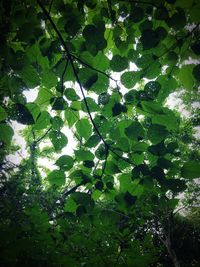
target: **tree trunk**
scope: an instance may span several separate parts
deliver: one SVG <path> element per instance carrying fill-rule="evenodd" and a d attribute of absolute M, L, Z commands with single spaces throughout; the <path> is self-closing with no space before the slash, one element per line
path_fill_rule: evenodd
<path fill-rule="evenodd" d="M 171 242 L 168 238 L 168 240 L 166 240 L 166 244 L 165 244 L 170 257 L 174 265 L 174 267 L 180 267 L 180 264 L 176 254 L 174 250 L 171 246 Z"/>

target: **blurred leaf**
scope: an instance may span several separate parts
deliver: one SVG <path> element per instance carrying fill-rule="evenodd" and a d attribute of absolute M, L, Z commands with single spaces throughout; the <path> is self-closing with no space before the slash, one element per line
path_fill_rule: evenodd
<path fill-rule="evenodd" d="M 14 132 L 12 128 L 10 128 L 12 127 L 4 123 L 0 123 L 0 141 L 5 143 L 6 145 L 10 145 L 12 138 L 14 134 Z"/>
<path fill-rule="evenodd" d="M 67 155 L 63 155 L 61 156 L 57 159 L 55 164 L 58 166 L 62 169 L 66 171 L 70 170 L 73 166 L 74 165 L 74 161 L 72 157 Z"/>
<path fill-rule="evenodd" d="M 199 178 L 200 176 L 200 166 L 199 162 L 194 161 L 191 161 L 184 163 L 183 167 L 181 169 L 181 176 L 185 178 L 192 179 Z"/>
<path fill-rule="evenodd" d="M 54 184 L 58 186 L 61 186 L 65 184 L 65 178 L 66 180 L 64 172 L 59 170 L 55 170 L 51 172 L 50 172 L 47 177 L 48 180 L 51 185 L 55 185 Z"/>

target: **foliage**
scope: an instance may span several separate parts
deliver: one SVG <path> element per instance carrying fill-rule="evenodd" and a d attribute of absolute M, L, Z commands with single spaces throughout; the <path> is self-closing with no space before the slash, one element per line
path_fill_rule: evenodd
<path fill-rule="evenodd" d="M 199 246 L 199 240 L 195 239 L 193 259 L 187 254 L 181 255 L 190 239 L 189 232 L 193 227 L 193 220 L 177 217 L 176 212 L 179 202 L 179 194 L 186 192 L 188 182 L 200 177 L 199 155 L 197 151 L 197 142 L 193 135 L 193 126 L 199 125 L 198 114 L 193 109 L 191 119 L 184 121 L 180 113 L 170 109 L 166 104 L 171 93 L 182 92 L 183 101 L 190 104 L 190 95 L 197 101 L 197 93 L 200 80 L 199 47 L 199 1 L 167 0 L 146 1 L 84 0 L 6 1 L 0 2 L 1 32 L 0 51 L 1 55 L 0 106 L 0 154 L 1 178 L 0 189 L 2 202 L 0 219 L 1 235 L 0 245 L 2 254 L 0 261 L 2 266 L 120 266 L 190 266 L 197 266 L 200 261 L 195 249 Z M 14 121 L 24 126 L 23 135 L 26 142 L 28 156 L 23 158 L 18 167 L 8 160 L 8 155 L 17 149 L 14 140 Z M 54 168 L 40 168 L 40 158 L 53 158 Z M 27 102 L 24 92 L 37 90 L 37 98 L 32 102 Z M 72 133 L 76 146 L 72 153 L 65 153 L 71 144 L 68 132 Z M 186 230 L 182 229 L 182 220 L 187 223 Z M 193 152 L 191 146 L 196 147 Z"/>

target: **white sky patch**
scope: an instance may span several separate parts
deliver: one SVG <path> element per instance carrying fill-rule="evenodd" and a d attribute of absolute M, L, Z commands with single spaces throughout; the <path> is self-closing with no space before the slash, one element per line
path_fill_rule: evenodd
<path fill-rule="evenodd" d="M 24 129 L 25 127 L 25 125 L 23 125 L 15 121 L 12 121 L 11 124 L 14 131 L 13 143 L 19 146 L 21 148 L 16 152 L 7 156 L 7 159 L 13 163 L 17 165 L 20 164 L 21 160 L 27 157 L 28 153 L 27 154 L 26 143 L 23 137 L 20 135 L 20 131 Z"/>
<path fill-rule="evenodd" d="M 36 87 L 36 88 L 28 90 L 25 90 L 23 93 L 27 100 L 27 102 L 34 102 L 36 100 L 38 93 L 38 87 Z"/>
<path fill-rule="evenodd" d="M 190 112 L 185 108 L 185 105 L 184 105 L 182 100 L 178 97 L 178 93 L 177 92 L 173 92 L 175 93 L 170 94 L 168 98 L 167 97 L 166 105 L 171 109 L 177 109 L 180 113 L 182 117 L 188 118 L 190 116 Z"/>
<path fill-rule="evenodd" d="M 196 109 L 200 108 L 200 102 L 196 101 L 192 103 L 192 106 L 195 110 Z"/>

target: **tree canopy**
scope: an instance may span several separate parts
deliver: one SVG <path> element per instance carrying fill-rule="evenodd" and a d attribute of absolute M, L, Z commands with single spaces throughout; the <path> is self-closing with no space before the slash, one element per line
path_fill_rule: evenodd
<path fill-rule="evenodd" d="M 81 0 L 2 0 L 0 4 L 0 53 L 1 57 L 0 66 L 0 192 L 1 196 L 0 217 L 1 247 L 0 265 L 7 267 L 19 266 L 84 267 L 124 266 L 131 267 L 166 266 L 199 266 L 200 260 L 198 253 L 200 236 L 199 205 L 199 193 L 197 180 L 200 176 L 200 168 L 199 139 L 194 136 L 194 128 L 199 126 L 199 112 L 195 107 L 199 100 L 198 95 L 200 80 L 200 16 L 200 4 L 198 0 L 137 0 Z M 183 108 L 176 110 L 167 105 L 171 95 L 180 100 L 189 112 L 188 119 L 182 116 Z M 178 213 L 182 197 L 188 195 L 185 201 L 187 207 L 192 203 L 193 207 L 185 217 Z M 21 155 L 18 141 L 19 135 L 25 142 L 25 156 Z M 17 163 L 9 159 L 10 154 L 23 158 Z M 25 96 L 27 92 L 36 96 L 34 101 Z M 45 166 L 40 163 L 45 159 L 54 163 Z M 15 125 L 24 129 L 16 130 Z"/>

